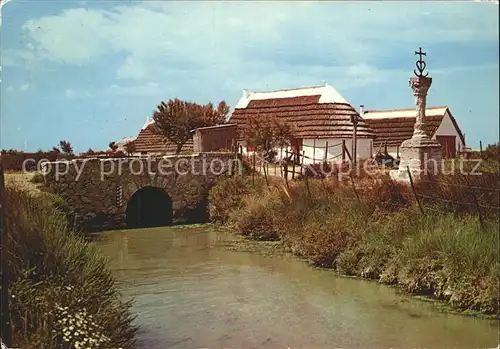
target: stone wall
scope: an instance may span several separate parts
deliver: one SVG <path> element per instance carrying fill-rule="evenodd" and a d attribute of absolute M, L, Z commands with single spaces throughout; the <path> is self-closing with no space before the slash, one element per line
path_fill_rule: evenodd
<path fill-rule="evenodd" d="M 45 184 L 55 193 L 63 197 L 74 210 L 78 221 L 87 230 L 120 228 L 125 226 L 127 202 L 137 190 L 149 186 L 161 188 L 170 196 L 173 204 L 174 218 L 182 217 L 191 210 L 196 208 L 200 202 L 219 178 L 238 171 L 238 164 L 233 153 L 199 153 L 201 154 L 157 157 L 137 157 L 102 159 L 95 158 L 53 162 L 44 164 Z"/>

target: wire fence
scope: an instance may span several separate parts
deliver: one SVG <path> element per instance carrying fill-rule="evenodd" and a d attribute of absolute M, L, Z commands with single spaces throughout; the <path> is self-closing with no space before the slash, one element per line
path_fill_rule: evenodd
<path fill-rule="evenodd" d="M 489 225 L 498 227 L 500 214 L 500 173 L 484 173 L 480 176 L 468 176 L 464 174 L 455 174 L 431 176 L 426 176 L 415 181 L 411 172 L 407 168 L 409 181 L 404 195 L 417 206 L 423 215 L 431 212 L 455 214 L 459 215 L 466 214 L 476 216 L 483 230 Z M 255 152 L 244 157 L 252 174 L 253 182 L 256 174 L 262 174 L 265 178 L 266 182 L 269 186 L 270 177 L 281 177 L 285 182 L 287 189 L 292 185 L 290 181 L 299 180 L 304 181 L 309 191 L 309 181 L 313 178 L 324 180 L 327 176 L 314 176 L 314 165 L 321 165 L 321 170 L 328 172 L 329 176 L 334 176 L 341 173 L 349 182 L 354 194 L 352 200 L 362 201 L 360 192 L 366 193 L 367 188 L 371 180 L 381 179 L 376 177 L 354 175 L 341 172 L 344 165 L 352 165 L 348 157 L 343 153 L 326 158 L 319 159 L 307 156 L 303 153 L 293 152 L 286 150 L 279 161 L 272 163 L 263 157 L 259 157 Z M 391 181 L 394 187 L 400 187 L 397 182 L 393 181 L 387 174 L 380 171 L 384 178 Z M 304 159 L 313 160 L 304 166 Z"/>
<path fill-rule="evenodd" d="M 350 152 L 346 145 L 345 139 L 342 141 L 331 145 L 327 140 L 324 146 L 308 145 L 302 145 L 298 147 L 283 148 L 257 152 L 253 148 L 246 147 L 245 152 L 242 146 L 238 146 L 234 151 L 238 152 L 240 157 L 251 169 L 254 172 L 274 176 L 282 177 L 288 174 L 293 180 L 297 176 L 304 175 L 307 166 L 321 165 L 334 166 L 334 164 L 341 163 L 353 160 Z M 331 155 L 328 150 L 340 147 L 338 154 Z M 306 155 L 304 148 L 308 148 L 310 155 Z M 320 158 L 315 155 L 319 153 L 323 153 Z"/>

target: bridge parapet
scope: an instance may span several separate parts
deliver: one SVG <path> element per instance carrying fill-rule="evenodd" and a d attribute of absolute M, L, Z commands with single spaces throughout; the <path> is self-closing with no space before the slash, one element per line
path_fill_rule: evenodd
<path fill-rule="evenodd" d="M 213 152 L 188 155 L 180 155 L 149 157 L 131 157 L 102 159 L 98 158 L 75 159 L 70 161 L 47 162 L 43 164 L 43 170 L 45 177 L 45 184 L 55 193 L 63 197 L 74 210 L 78 217 L 78 221 L 86 230 L 99 230 L 125 227 L 127 204 L 133 194 L 142 188 L 149 187 L 160 188 L 171 198 L 174 218 L 180 218 L 190 211 L 195 209 L 204 198 L 210 189 L 220 177 L 230 175 L 241 170 L 241 164 L 234 153 Z"/>

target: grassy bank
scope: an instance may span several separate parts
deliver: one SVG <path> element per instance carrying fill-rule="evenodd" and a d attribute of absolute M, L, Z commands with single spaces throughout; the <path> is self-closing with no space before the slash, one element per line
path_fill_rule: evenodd
<path fill-rule="evenodd" d="M 241 235 L 260 240 L 278 240 L 292 253 L 308 260 L 315 266 L 335 269 L 343 274 L 375 279 L 386 284 L 397 285 L 409 293 L 434 297 L 457 309 L 478 311 L 499 316 L 499 283 L 500 279 L 498 218 L 493 211 L 482 211 L 484 223 L 482 229 L 472 206 L 465 201 L 469 194 L 458 184 L 451 186 L 458 178 L 425 183 L 419 189 L 422 194 L 421 204 L 425 207 L 423 215 L 415 202 L 414 195 L 409 187 L 396 184 L 383 176 L 375 180 L 367 178 L 341 182 L 336 179 L 300 181 L 287 188 L 282 182 L 274 181 L 268 188 L 264 180 L 259 178 L 253 186 L 250 178 L 234 177 L 220 183 L 210 192 L 210 214 L 213 220 L 228 226 Z M 478 205 L 491 206 L 498 203 L 488 195 L 476 194 Z M 498 185 L 498 180 L 491 176 L 480 179 L 483 186 Z M 441 200 L 430 200 L 431 194 L 437 194 Z"/>
<path fill-rule="evenodd" d="M 133 318 L 129 312 L 130 304 L 122 302 L 113 278 L 107 267 L 107 261 L 97 250 L 72 229 L 67 220 L 67 215 L 61 211 L 61 200 L 52 194 L 31 192 L 9 183 L 5 193 L 5 225 L 9 241 L 10 301 L 11 320 L 15 347 L 34 349 L 100 348 L 112 349 L 122 348 L 127 349 L 135 347 L 135 335 L 137 330 L 132 324 Z"/>

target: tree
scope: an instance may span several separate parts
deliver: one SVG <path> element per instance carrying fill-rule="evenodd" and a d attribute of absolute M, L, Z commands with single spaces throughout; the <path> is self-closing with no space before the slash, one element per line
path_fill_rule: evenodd
<path fill-rule="evenodd" d="M 113 141 L 109 143 L 109 147 L 112 151 L 116 151 L 118 148 L 118 144 L 117 146 L 116 142 Z"/>
<path fill-rule="evenodd" d="M 246 140 L 248 145 L 254 147 L 255 151 L 267 158 L 273 158 L 277 148 L 285 147 L 289 145 L 292 138 L 293 138 L 294 128 L 291 124 L 277 118 L 257 114 L 257 115 L 249 118 L 248 123 L 243 130 L 243 134 Z"/>
<path fill-rule="evenodd" d="M 70 142 L 69 142 L 65 140 L 61 140 L 59 143 L 60 150 L 64 153 L 68 155 L 73 155 L 73 148 Z"/>
<path fill-rule="evenodd" d="M 224 101 L 220 102 L 216 110 L 211 102 L 206 105 L 200 105 L 193 102 L 182 101 L 178 99 L 166 101 L 161 103 L 153 114 L 153 118 L 154 122 L 153 127 L 154 132 L 162 136 L 166 140 L 176 145 L 176 154 L 180 153 L 185 143 L 189 141 L 192 137 L 191 131 L 200 127 L 213 126 L 219 124 L 224 123 L 229 112 L 229 108 Z"/>
<path fill-rule="evenodd" d="M 132 141 L 125 144 L 124 148 L 127 154 L 130 155 L 136 151 L 135 143 Z"/>
<path fill-rule="evenodd" d="M 61 152 L 59 148 L 54 146 L 54 148 L 53 146 L 51 152 L 60 153 Z"/>

